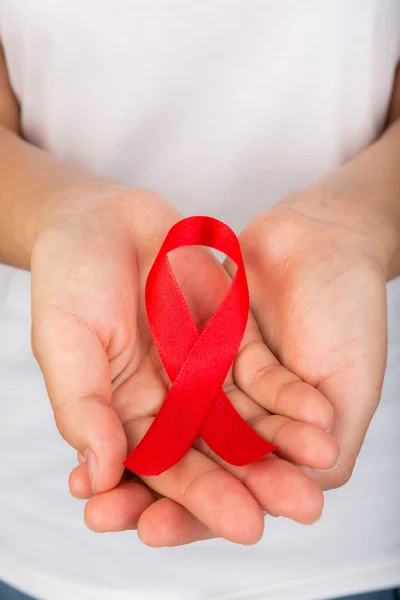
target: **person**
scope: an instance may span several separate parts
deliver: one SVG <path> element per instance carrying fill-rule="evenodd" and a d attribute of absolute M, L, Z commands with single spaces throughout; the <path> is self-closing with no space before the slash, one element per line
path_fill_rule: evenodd
<path fill-rule="evenodd" d="M 233 598 L 282 600 L 323 599 L 388 588 L 378 598 L 393 598 L 400 583 L 399 498 L 400 284 L 395 278 L 400 272 L 400 78 L 395 69 L 400 57 L 400 3 L 396 0 L 261 1 L 217 0 L 198 3 L 181 0 L 94 1 L 0 0 L 0 262 L 1 469 L 0 474 L 0 599 L 32 597 L 43 600 L 88 600 Z M 259 434 L 280 447 L 277 454 L 241 468 L 223 463 L 200 439 L 179 463 L 157 477 L 128 477 L 121 463 L 151 425 L 169 386 L 148 327 L 144 304 L 145 279 L 167 231 L 183 216 L 201 213 L 223 219 L 239 233 L 252 302 L 244 339 L 224 387 L 231 402 Z M 203 326 L 217 307 L 235 270 L 230 260 L 222 265 L 213 254 L 195 246 L 170 254 L 171 265 L 197 323 Z M 381 396 L 388 344 L 386 284 L 388 280 L 389 355 L 382 401 L 369 429 Z M 353 476 L 353 469 L 368 429 L 368 433 Z"/>

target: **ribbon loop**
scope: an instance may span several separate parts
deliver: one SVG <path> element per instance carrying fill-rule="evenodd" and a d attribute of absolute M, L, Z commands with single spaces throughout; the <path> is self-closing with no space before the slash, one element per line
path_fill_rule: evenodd
<path fill-rule="evenodd" d="M 261 438 L 238 414 L 221 388 L 239 348 L 247 323 L 249 308 L 249 298 L 246 276 L 238 238 L 226 224 L 210 217 L 190 217 L 179 222 L 169 231 L 150 271 L 146 285 L 146 306 L 149 323 L 158 352 L 172 384 L 168 394 L 149 430 L 124 463 L 127 468 L 140 475 L 158 475 L 182 459 L 199 434 L 219 457 L 234 465 L 249 464 L 273 451 L 277 448 Z M 190 245 L 208 246 L 226 254 L 236 262 L 238 268 L 231 284 L 220 305 L 202 332 L 199 332 L 170 266 L 167 253 L 180 247 Z"/>

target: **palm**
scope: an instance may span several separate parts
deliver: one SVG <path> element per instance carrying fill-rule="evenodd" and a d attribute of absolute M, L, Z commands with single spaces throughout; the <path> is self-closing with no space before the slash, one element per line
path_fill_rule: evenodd
<path fill-rule="evenodd" d="M 145 280 L 162 240 L 177 216 L 169 206 L 154 197 L 133 197 L 115 212 L 92 210 L 79 227 L 70 228 L 64 217 L 45 232 L 35 250 L 32 263 L 34 340 L 61 433 L 79 449 L 82 445 L 77 432 L 83 420 L 100 441 L 97 452 L 101 454 L 95 485 L 97 494 L 93 497 L 85 462 L 76 468 L 71 477 L 71 488 L 76 496 L 91 497 L 86 508 L 86 519 L 92 528 L 104 531 L 130 528 L 138 522 L 142 535 L 156 543 L 180 543 L 215 533 L 236 541 L 247 542 L 258 538 L 262 530 L 262 514 L 256 501 L 271 514 L 282 514 L 301 521 L 312 521 L 321 511 L 321 496 L 310 480 L 287 460 L 320 468 L 330 467 L 336 457 L 335 443 L 320 429 L 330 423 L 331 413 L 324 398 L 281 367 L 261 340 L 258 328 L 250 318 L 241 353 L 225 384 L 228 395 L 243 417 L 253 424 L 259 433 L 280 446 L 282 458 L 270 457 L 248 467 L 234 468 L 212 455 L 204 443 L 198 442 L 180 463 L 160 476 L 143 478 L 143 482 L 120 480 L 126 451 L 134 447 L 145 433 L 166 395 L 169 383 L 155 348 L 148 326 L 143 301 Z M 182 249 L 171 257 L 172 266 L 200 328 L 215 310 L 229 283 L 226 273 L 210 254 L 198 248 Z M 279 394 L 288 379 L 292 380 L 294 393 Z M 300 410 L 296 400 L 299 393 L 305 400 Z M 94 395 L 105 401 L 95 405 L 90 401 Z M 151 490 L 166 497 L 159 501 Z M 275 403 L 279 395 L 281 399 L 279 410 Z M 266 376 L 255 378 L 255 371 Z M 143 215 L 144 199 L 147 213 Z"/>
<path fill-rule="evenodd" d="M 245 232 L 242 240 L 247 260 L 255 313 L 266 341 L 287 368 L 322 392 L 334 408 L 335 417 L 332 432 L 338 440 L 341 451 L 339 461 L 329 473 L 310 473 L 325 488 L 341 484 L 348 479 L 367 428 L 378 402 L 384 372 L 386 355 L 385 288 L 383 276 L 371 251 L 371 245 L 359 231 L 351 231 L 335 223 L 325 223 L 309 217 L 295 205 L 278 207 L 251 225 L 259 231 Z M 263 247 L 256 249 L 260 236 L 263 240 Z M 260 281 L 267 282 L 262 287 Z"/>

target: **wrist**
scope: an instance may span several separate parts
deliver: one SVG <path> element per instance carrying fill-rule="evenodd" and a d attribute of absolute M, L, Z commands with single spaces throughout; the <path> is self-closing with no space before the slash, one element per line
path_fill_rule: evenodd
<path fill-rule="evenodd" d="M 387 281 L 400 273 L 399 263 L 400 253 L 400 221 L 397 214 L 398 208 L 394 203 L 385 201 L 383 189 L 380 197 L 379 190 L 350 186 L 346 188 L 338 178 L 338 185 L 335 181 L 335 173 L 332 178 L 328 178 L 323 184 L 323 193 L 330 198 L 331 209 L 333 217 L 343 228 L 358 232 L 366 239 L 368 252 L 377 260 Z"/>
<path fill-rule="evenodd" d="M 28 223 L 27 244 L 31 252 L 39 237 L 48 230 L 63 227 L 73 226 L 78 228 L 83 221 L 87 222 L 87 217 L 91 212 L 114 211 L 119 197 L 126 193 L 127 188 L 122 184 L 111 179 L 88 176 L 84 178 L 66 183 L 59 184 L 49 189 L 47 193 L 42 195 L 41 200 L 32 220 Z"/>
<path fill-rule="evenodd" d="M 163 198 L 152 191 L 128 187 L 114 180 L 100 177 L 90 177 L 65 185 L 55 187 L 43 200 L 30 231 L 30 253 L 42 246 L 43 241 L 46 247 L 49 236 L 53 239 L 65 233 L 77 240 L 82 239 L 108 238 L 130 247 L 135 246 L 147 248 L 149 243 L 155 238 L 163 239 L 166 233 L 180 218 L 179 213 Z"/>
<path fill-rule="evenodd" d="M 380 252 L 386 277 L 389 279 L 400 274 L 400 118 L 390 125 L 378 140 L 350 161 L 321 180 L 321 185 L 335 192 L 338 197 L 345 196 L 346 200 L 354 218 L 359 220 Z"/>
<path fill-rule="evenodd" d="M 400 254 L 400 223 L 396 213 L 395 207 L 380 202 L 381 198 L 369 197 L 365 194 L 358 194 L 352 191 L 346 194 L 346 198 L 342 200 L 347 204 L 346 208 L 342 208 L 339 200 L 337 211 L 344 214 L 351 214 L 349 220 L 355 228 L 357 223 L 359 227 L 364 233 L 368 240 L 371 251 L 378 260 L 387 281 L 397 276 L 400 272 L 400 266 L 399 262 Z"/>
<path fill-rule="evenodd" d="M 311 188 L 294 195 L 288 204 L 298 203 L 300 198 L 301 210 L 308 212 L 309 216 L 341 227 L 344 231 L 361 233 L 368 242 L 369 251 L 374 253 L 387 279 L 400 275 L 400 120 L 396 120 L 378 140 L 343 166 L 325 176 Z"/>
<path fill-rule="evenodd" d="M 294 211 L 333 231 L 337 230 L 340 235 L 362 246 L 365 251 L 378 265 L 387 281 L 398 273 L 398 263 L 400 240 L 400 235 L 397 225 L 397 221 L 383 205 L 370 201 L 366 201 L 365 197 L 334 183 L 336 183 L 333 177 L 329 176 L 323 181 L 312 187 L 293 194 L 281 200 L 276 207 Z"/>

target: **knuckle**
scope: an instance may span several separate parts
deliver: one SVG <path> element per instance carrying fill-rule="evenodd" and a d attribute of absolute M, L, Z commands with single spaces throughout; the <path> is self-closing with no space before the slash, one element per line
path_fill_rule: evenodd
<path fill-rule="evenodd" d="M 185 486 L 181 492 L 181 501 L 186 504 L 191 502 L 191 500 L 198 490 L 204 484 L 208 477 L 213 476 L 219 469 L 216 465 L 215 467 L 211 467 L 206 471 L 196 476 Z"/>
<path fill-rule="evenodd" d="M 252 368 L 252 359 L 254 350 L 259 347 L 263 348 L 264 344 L 263 340 L 253 340 L 241 348 L 238 353 L 234 363 L 234 379 L 246 387 L 250 392 L 260 379 L 268 376 L 277 366 L 275 363 L 270 364 L 266 364 L 256 369 Z"/>
<path fill-rule="evenodd" d="M 260 380 L 264 379 L 271 375 L 271 374 L 276 367 L 276 365 L 266 365 L 256 370 L 252 375 L 249 381 L 249 391 L 251 392 Z"/>
<path fill-rule="evenodd" d="M 287 398 L 286 394 L 290 388 L 293 388 L 299 381 L 295 379 L 290 379 L 281 384 L 277 391 L 275 399 L 275 410 L 279 411 L 283 410 L 285 402 Z"/>
<path fill-rule="evenodd" d="M 245 421 L 251 428 L 256 429 L 257 425 L 258 425 L 263 422 L 268 415 L 263 411 L 263 412 L 256 415 L 251 416 L 250 418 L 244 419 Z"/>

